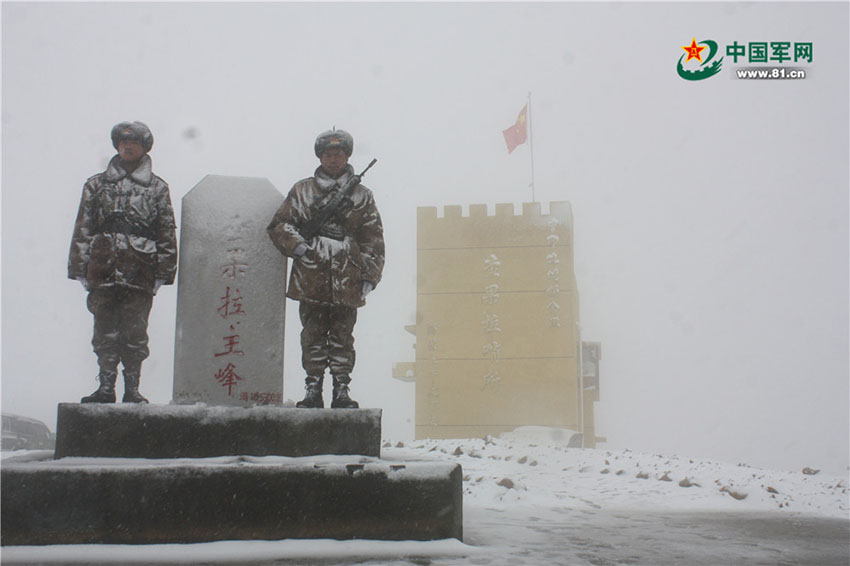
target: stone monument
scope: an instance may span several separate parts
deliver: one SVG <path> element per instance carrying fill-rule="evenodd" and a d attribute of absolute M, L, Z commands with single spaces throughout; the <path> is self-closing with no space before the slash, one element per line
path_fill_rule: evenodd
<path fill-rule="evenodd" d="M 283 361 L 286 258 L 276 250 L 266 234 L 268 221 L 283 201 L 283 196 L 267 179 L 259 178 L 206 175 L 182 200 L 173 397 L 175 404 L 203 403 L 220 406 L 281 405 L 283 397 Z"/>

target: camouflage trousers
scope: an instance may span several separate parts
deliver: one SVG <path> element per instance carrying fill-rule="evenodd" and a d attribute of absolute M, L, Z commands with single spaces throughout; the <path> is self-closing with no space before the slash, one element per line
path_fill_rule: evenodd
<path fill-rule="evenodd" d="M 353 331 L 357 316 L 357 309 L 341 305 L 333 305 L 301 301 L 299 312 L 303 328 L 301 333 L 302 365 L 308 376 L 323 376 L 327 367 L 333 375 L 347 375 L 351 373 L 355 362 L 355 355 Z"/>
<path fill-rule="evenodd" d="M 115 372 L 120 361 L 126 370 L 138 371 L 142 362 L 149 354 L 147 328 L 149 314 L 152 305 L 153 295 L 141 291 L 124 288 L 108 288 L 91 290 L 87 299 L 87 307 L 94 317 L 94 327 L 92 343 L 101 370 Z"/>

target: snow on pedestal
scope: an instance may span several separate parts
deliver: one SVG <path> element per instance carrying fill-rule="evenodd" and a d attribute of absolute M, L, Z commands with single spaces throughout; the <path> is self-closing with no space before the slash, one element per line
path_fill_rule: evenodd
<path fill-rule="evenodd" d="M 381 409 L 304 409 L 263 406 L 250 408 L 194 405 L 100 404 L 60 403 L 58 409 L 55 457 L 147 458 L 152 459 L 187 458 L 204 458 L 234 455 L 266 456 L 273 455 L 297 457 L 328 454 L 380 456 L 381 432 Z"/>
<path fill-rule="evenodd" d="M 173 399 L 175 403 L 186 404 L 201 402 L 214 405 L 251 406 L 259 404 L 281 404 L 283 396 L 283 361 L 286 260 L 267 237 L 266 228 L 274 213 L 283 201 L 283 196 L 267 179 L 208 175 L 183 198 L 180 243 Z"/>
<path fill-rule="evenodd" d="M 462 539 L 462 466 L 452 462 L 386 462 L 362 456 L 320 456 L 307 459 L 296 458 L 235 456 L 222 458 L 155 461 L 140 459 L 66 458 L 49 462 L 4 463 L 0 474 L 2 523 L 0 529 L 2 545 L 87 544 L 147 544 L 192 543 L 221 540 L 278 540 L 286 538 L 407 540 Z"/>

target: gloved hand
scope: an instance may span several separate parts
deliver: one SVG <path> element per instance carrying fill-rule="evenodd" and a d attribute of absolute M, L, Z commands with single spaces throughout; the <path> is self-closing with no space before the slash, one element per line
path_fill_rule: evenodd
<path fill-rule="evenodd" d="M 366 296 L 375 288 L 372 283 L 368 281 L 361 281 L 361 300 L 365 300 Z"/>
<path fill-rule="evenodd" d="M 84 277 L 81 276 L 76 278 L 76 280 L 80 282 L 83 287 L 83 288 L 87 290 L 87 279 Z"/>
<path fill-rule="evenodd" d="M 293 255 L 296 257 L 300 257 L 302 256 L 308 251 L 309 247 L 306 243 L 302 242 L 303 243 L 299 243 L 293 251 Z"/>
<path fill-rule="evenodd" d="M 164 280 L 158 279 L 156 279 L 154 285 L 153 294 L 156 295 L 160 287 L 164 284 Z"/>
<path fill-rule="evenodd" d="M 323 225 L 319 231 L 319 234 L 336 240 L 343 240 L 345 237 L 345 233 L 341 226 L 330 222 Z"/>

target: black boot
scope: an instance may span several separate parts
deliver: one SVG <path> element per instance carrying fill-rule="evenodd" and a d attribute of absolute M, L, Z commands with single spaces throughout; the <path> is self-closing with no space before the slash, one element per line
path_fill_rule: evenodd
<path fill-rule="evenodd" d="M 306 394 L 304 399 L 296 403 L 296 408 L 324 408 L 322 389 L 323 376 L 308 376 L 305 380 L 305 386 Z"/>
<path fill-rule="evenodd" d="M 117 376 L 116 371 L 100 370 L 98 377 L 100 384 L 98 389 L 90 395 L 82 398 L 80 403 L 115 403 L 116 399 L 115 392 L 115 384 Z"/>
<path fill-rule="evenodd" d="M 130 403 L 140 403 L 145 404 L 149 403 L 148 399 L 142 396 L 139 391 L 140 374 L 140 370 L 128 370 L 125 368 L 123 373 L 124 377 L 125 391 L 121 402 Z"/>
<path fill-rule="evenodd" d="M 349 375 L 333 375 L 333 393 L 332 408 L 359 408 L 359 403 L 349 397 L 349 388 L 348 384 L 351 381 Z"/>

